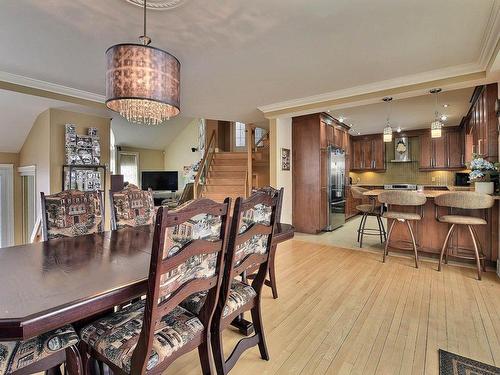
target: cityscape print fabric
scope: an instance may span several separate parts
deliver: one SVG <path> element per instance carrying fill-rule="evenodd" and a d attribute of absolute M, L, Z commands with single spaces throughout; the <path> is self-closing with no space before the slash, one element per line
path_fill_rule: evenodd
<path fill-rule="evenodd" d="M 87 234 L 103 232 L 103 222 L 100 192 L 84 192 L 76 190 L 69 190 L 53 195 L 45 196 L 45 205 L 47 229 L 47 239 L 52 239 L 62 237 L 73 237 Z"/>
<path fill-rule="evenodd" d="M 260 224 L 268 226 L 270 225 L 272 210 L 270 206 L 259 204 L 252 208 L 241 213 L 239 224 L 239 235 L 249 230 L 254 224 Z M 265 254 L 267 250 L 268 235 L 254 235 L 247 241 L 237 246 L 235 252 L 234 264 L 237 266 L 250 254 Z"/>
<path fill-rule="evenodd" d="M 145 302 L 139 301 L 92 323 L 81 330 L 80 336 L 83 341 L 96 350 L 114 364 L 130 374 L 132 354 L 135 348 L 142 328 Z M 152 351 L 148 360 L 147 369 L 150 370 L 201 334 L 204 328 L 200 320 L 184 308 L 177 306 L 171 312 L 164 316 L 157 325 L 157 329 L 154 335 Z"/>
<path fill-rule="evenodd" d="M 23 341 L 0 342 L 0 374 L 8 374 L 40 361 L 55 353 L 78 343 L 79 339 L 77 334 L 71 326 L 68 325 L 61 328 L 46 333 L 31 339 Z"/>
<path fill-rule="evenodd" d="M 153 196 L 151 191 L 146 191 L 139 189 L 136 185 L 129 184 L 122 190 L 112 194 L 113 203 L 113 207 L 117 229 L 128 227 L 134 227 L 153 224 L 155 212 Z"/>
<path fill-rule="evenodd" d="M 206 214 L 202 214 L 193 217 L 189 220 L 174 227 L 167 228 L 164 247 L 163 257 L 168 258 L 173 256 L 192 241 L 202 239 L 209 241 L 216 241 L 220 240 L 220 233 L 222 222 L 220 216 L 215 216 Z M 185 262 L 169 272 L 162 275 L 160 283 L 160 297 L 163 299 L 169 298 L 170 294 L 189 281 L 195 279 L 209 278 L 215 275 L 217 260 L 217 252 L 210 254 L 202 254 L 191 257 Z"/>

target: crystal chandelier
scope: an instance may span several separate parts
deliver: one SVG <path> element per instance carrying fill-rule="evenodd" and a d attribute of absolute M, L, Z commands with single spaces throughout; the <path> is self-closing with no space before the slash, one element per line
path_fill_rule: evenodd
<path fill-rule="evenodd" d="M 383 131 L 383 141 L 386 142 L 392 142 L 393 132 L 393 130 L 390 124 L 390 102 L 392 101 L 392 97 L 387 97 L 383 98 L 383 101 L 387 103 L 387 116 L 386 125 Z"/>
<path fill-rule="evenodd" d="M 440 138 L 442 135 L 442 131 L 443 123 L 440 121 L 438 109 L 438 95 L 441 91 L 440 87 L 436 89 L 429 90 L 431 94 L 435 94 L 435 119 L 431 124 L 431 138 Z"/>
<path fill-rule="evenodd" d="M 118 44 L 111 47 L 106 51 L 107 68 L 106 73 L 106 107 L 118 113 L 130 122 L 148 125 L 158 125 L 180 113 L 180 63 L 174 56 L 160 49 L 149 46 L 151 40 L 146 34 L 146 15 L 147 1 L 144 0 L 144 33 L 140 38 L 142 44 Z"/>

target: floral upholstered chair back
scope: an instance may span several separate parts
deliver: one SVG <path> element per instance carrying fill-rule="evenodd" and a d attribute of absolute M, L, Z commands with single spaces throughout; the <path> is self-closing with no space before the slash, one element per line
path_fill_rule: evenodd
<path fill-rule="evenodd" d="M 48 240 L 61 237 L 71 237 L 94 233 L 103 232 L 103 210 L 101 192 L 84 192 L 76 190 L 63 191 L 63 192 L 47 196 L 41 193 L 43 225 L 43 234 L 44 240 Z"/>
<path fill-rule="evenodd" d="M 233 268 L 240 268 L 249 256 L 254 254 L 259 255 L 268 255 L 270 248 L 270 243 L 276 218 L 276 210 L 279 199 L 279 195 L 271 195 L 264 192 L 255 192 L 252 196 L 245 200 L 240 200 L 240 205 L 239 209 L 235 206 L 234 215 L 238 215 L 237 228 L 237 235 L 235 239 L 235 244 L 233 260 Z"/>
<path fill-rule="evenodd" d="M 112 205 L 112 216 L 111 221 L 113 229 L 119 229 L 127 227 L 134 227 L 153 224 L 155 212 L 153 196 L 151 190 L 144 191 L 134 185 L 130 184 L 120 191 L 110 193 Z"/>

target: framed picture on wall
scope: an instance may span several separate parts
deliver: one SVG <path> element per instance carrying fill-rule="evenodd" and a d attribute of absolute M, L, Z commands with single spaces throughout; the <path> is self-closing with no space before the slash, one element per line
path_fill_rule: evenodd
<path fill-rule="evenodd" d="M 290 169 L 290 149 L 282 148 L 281 149 L 281 169 L 285 171 L 289 171 Z"/>

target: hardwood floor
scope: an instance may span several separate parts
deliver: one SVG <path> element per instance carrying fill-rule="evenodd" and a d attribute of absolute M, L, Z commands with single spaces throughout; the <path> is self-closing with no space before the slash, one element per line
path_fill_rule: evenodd
<path fill-rule="evenodd" d="M 500 281 L 493 272 L 485 273 L 482 281 L 476 281 L 474 268 L 446 266 L 442 272 L 436 272 L 436 263 L 421 259 L 420 269 L 415 269 L 411 258 L 390 256 L 386 264 L 381 264 L 381 253 L 344 249 L 295 239 L 281 245 L 278 250 L 277 267 L 280 298 L 272 301 L 270 290 L 266 287 L 263 308 L 264 320 L 271 360 L 267 362 L 260 359 L 257 347 L 247 351 L 230 374 L 438 374 L 438 349 L 440 348 L 490 364 L 500 366 Z M 200 368 L 196 351 L 178 359 L 165 374 L 200 374 Z M 233 331 L 225 335 L 226 351 L 240 336 Z"/>

